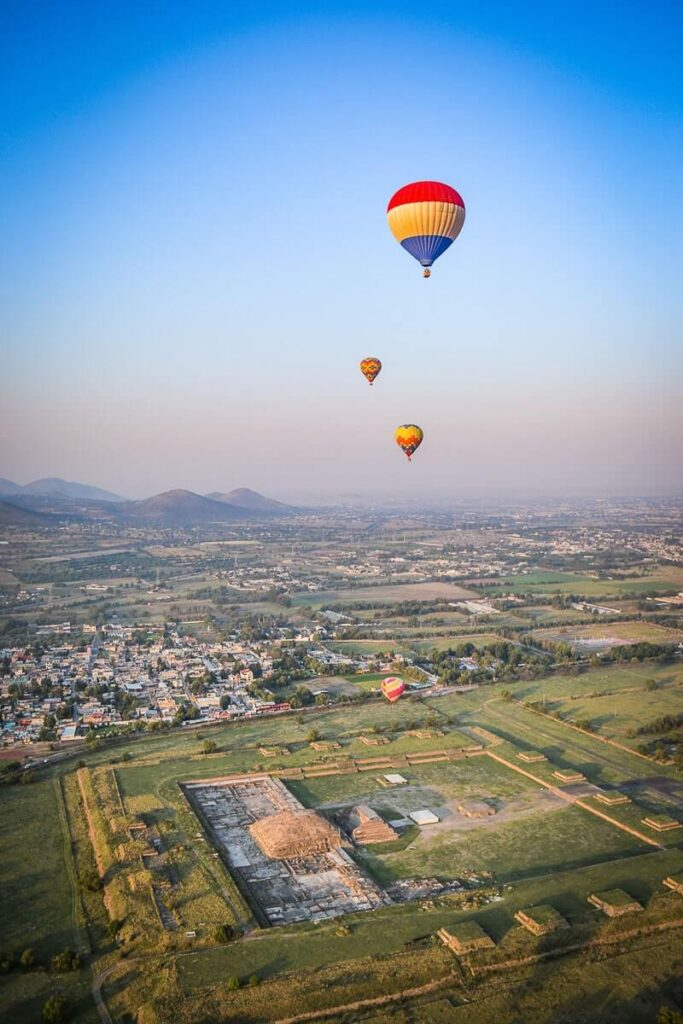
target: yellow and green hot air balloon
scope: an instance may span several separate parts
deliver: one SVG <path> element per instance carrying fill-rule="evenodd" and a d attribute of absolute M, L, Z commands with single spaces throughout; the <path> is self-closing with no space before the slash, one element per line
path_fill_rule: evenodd
<path fill-rule="evenodd" d="M 422 442 L 424 435 L 422 429 L 418 426 L 414 424 L 403 424 L 396 428 L 395 435 L 395 441 L 404 452 L 410 462 L 412 456 Z"/>
<path fill-rule="evenodd" d="M 366 357 L 360 363 L 360 369 L 362 373 L 366 378 L 371 386 L 382 368 L 382 363 L 377 357 Z"/>

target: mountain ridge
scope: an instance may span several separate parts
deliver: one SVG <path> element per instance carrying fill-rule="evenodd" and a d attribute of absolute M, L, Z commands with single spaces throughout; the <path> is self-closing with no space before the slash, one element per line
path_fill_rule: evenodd
<path fill-rule="evenodd" d="M 93 500 L 98 501 L 121 502 L 127 500 L 121 496 L 107 490 L 90 485 L 58 478 L 39 478 L 25 485 L 21 485 L 5 478 L 0 478 L 0 495 L 28 495 L 64 498 L 74 500 Z"/>

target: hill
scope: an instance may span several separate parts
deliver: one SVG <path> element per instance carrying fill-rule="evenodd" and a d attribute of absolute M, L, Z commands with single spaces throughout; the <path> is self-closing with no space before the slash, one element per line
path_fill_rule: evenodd
<path fill-rule="evenodd" d="M 213 492 L 207 495 L 208 499 L 250 511 L 271 514 L 285 514 L 296 510 L 293 507 L 266 497 L 248 488 L 237 488 L 227 493 Z"/>
<path fill-rule="evenodd" d="M 43 478 L 34 481 L 20 488 L 20 493 L 24 494 L 65 498 L 77 500 L 89 500 L 98 501 L 121 502 L 125 500 L 121 496 L 97 487 L 76 482 L 67 481 L 60 478 Z"/>
<path fill-rule="evenodd" d="M 177 526 L 199 523 L 241 521 L 249 516 L 245 510 L 213 500 L 183 489 L 175 489 L 138 501 L 124 502 L 117 506 L 117 514 L 133 521 L 158 525 Z"/>

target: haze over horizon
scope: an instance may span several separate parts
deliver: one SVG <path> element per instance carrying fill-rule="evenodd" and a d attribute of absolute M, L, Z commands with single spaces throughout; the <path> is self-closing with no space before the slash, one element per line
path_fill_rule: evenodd
<path fill-rule="evenodd" d="M 35 9 L 5 11 L 0 212 L 5 226 L 0 290 L 3 361 L 0 474 L 21 483 L 55 474 L 136 498 L 183 486 L 200 494 L 245 486 L 286 502 L 355 493 L 379 500 L 489 496 L 673 494 L 683 491 L 681 372 L 681 89 L 677 46 L 683 15 L 666 4 L 551 10 L 532 5 L 406 4 L 262 4 L 257 12 L 200 1 L 188 20 L 181 4 L 135 6 L 126 2 L 114 11 L 44 6 L 42 34 L 35 34 Z M 462 192 L 468 212 L 463 232 L 427 282 L 389 234 L 383 211 L 395 188 L 420 176 L 445 180 Z M 392 441 L 397 423 L 421 423 L 426 440 L 410 466 Z M 359 375 L 358 360 L 372 353 L 385 365 L 372 390 Z"/>

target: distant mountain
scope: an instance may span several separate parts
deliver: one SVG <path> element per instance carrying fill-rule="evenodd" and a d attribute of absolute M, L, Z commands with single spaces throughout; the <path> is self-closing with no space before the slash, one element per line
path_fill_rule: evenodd
<path fill-rule="evenodd" d="M 100 488 L 76 482 L 71 482 L 58 478 L 44 478 L 29 483 L 20 489 L 20 493 L 32 495 L 67 498 L 77 500 L 87 500 L 117 502 L 126 501 L 121 496 Z"/>
<path fill-rule="evenodd" d="M 249 511 L 270 514 L 284 514 L 295 511 L 293 507 L 266 497 L 248 488 L 237 488 L 227 493 L 213 492 L 207 495 L 208 499 L 226 504 Z"/>
<path fill-rule="evenodd" d="M 162 493 L 140 501 L 131 501 L 120 503 L 116 509 L 117 515 L 140 523 L 171 527 L 203 523 L 241 521 L 248 517 L 247 511 L 182 489 L 177 489 Z"/>
<path fill-rule="evenodd" d="M 8 501 L 0 500 L 0 528 L 7 527 L 32 528 L 44 526 L 57 525 L 58 521 L 55 517 L 16 505 Z"/>
<path fill-rule="evenodd" d="M 23 487 L 5 478 L 0 478 L 0 495 L 8 495 L 21 493 L 23 491 Z"/>

